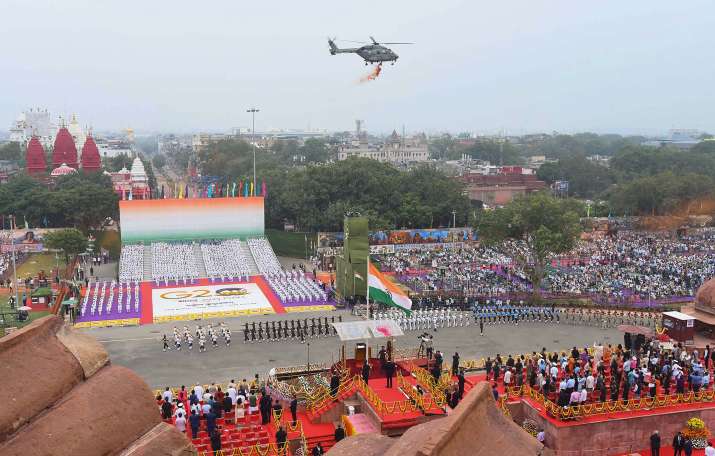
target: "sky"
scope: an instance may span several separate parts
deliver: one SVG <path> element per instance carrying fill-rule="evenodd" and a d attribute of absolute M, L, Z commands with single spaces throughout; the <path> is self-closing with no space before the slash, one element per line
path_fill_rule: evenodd
<path fill-rule="evenodd" d="M 673 128 L 691 128 L 715 132 L 715 35 L 712 31 L 715 3 L 710 0 L 600 0 L 596 2 L 551 0 L 458 1 L 454 0 L 327 1 L 121 0 L 2 0 L 0 38 L 0 130 L 7 129 L 20 112 L 31 107 L 47 108 L 56 115 L 77 113 L 80 121 L 99 130 L 131 127 L 138 131 L 182 132 L 221 131 L 250 125 L 249 107 L 257 106 L 256 130 L 275 128 L 351 130 L 359 118 L 370 132 L 408 131 L 497 133 L 568 132 L 591 131 L 601 133 L 658 134 Z M 411 41 L 414 45 L 390 46 L 401 56 L 395 66 L 385 66 L 377 81 L 358 82 L 369 70 L 356 54 L 329 55 L 327 36 L 345 40 L 368 40 L 371 34 L 379 41 Z"/>

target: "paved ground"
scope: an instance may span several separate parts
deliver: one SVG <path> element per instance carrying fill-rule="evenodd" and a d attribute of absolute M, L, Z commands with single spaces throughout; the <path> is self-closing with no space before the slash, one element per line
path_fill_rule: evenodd
<path fill-rule="evenodd" d="M 164 333 L 171 334 L 174 324 L 164 324 L 135 327 L 84 329 L 103 343 L 110 354 L 113 363 L 133 369 L 153 387 L 175 386 L 197 382 L 224 382 L 234 378 L 248 378 L 255 373 L 265 374 L 271 367 L 305 364 L 310 356 L 310 362 L 330 362 L 338 358 L 341 345 L 336 337 L 308 340 L 310 346 L 295 341 L 243 344 L 243 322 L 285 320 L 290 316 L 265 316 L 234 318 L 225 321 L 232 330 L 232 345 L 228 349 L 220 338 L 220 348 L 215 350 L 209 347 L 207 352 L 198 354 L 197 341 L 192 353 L 187 350 L 162 352 L 161 338 Z M 566 325 L 548 325 L 537 323 L 521 324 L 517 326 L 486 326 L 484 336 L 480 336 L 477 326 L 441 329 L 434 336 L 435 348 L 443 351 L 448 362 L 455 351 L 459 352 L 463 360 L 493 356 L 497 353 L 504 354 L 537 351 L 544 347 L 550 350 L 590 345 L 595 342 L 618 343 L 622 341 L 621 335 L 615 330 L 602 330 L 598 328 Z M 411 332 L 397 339 L 397 347 L 414 347 L 418 345 L 417 336 L 420 332 Z M 296 314 L 301 318 L 342 315 L 344 321 L 355 318 L 343 311 Z M 198 322 L 187 322 L 193 333 Z M 348 353 L 354 349 L 351 342 L 348 346 Z M 213 320 L 205 320 L 200 323 L 205 324 Z"/>

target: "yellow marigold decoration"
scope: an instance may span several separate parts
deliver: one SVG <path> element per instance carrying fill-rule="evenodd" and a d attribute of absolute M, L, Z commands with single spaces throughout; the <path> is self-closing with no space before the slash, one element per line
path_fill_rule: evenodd
<path fill-rule="evenodd" d="M 707 443 L 707 439 L 710 433 L 702 419 L 695 417 L 687 420 L 683 434 L 691 439 L 693 443 L 693 448 L 704 449 Z"/>

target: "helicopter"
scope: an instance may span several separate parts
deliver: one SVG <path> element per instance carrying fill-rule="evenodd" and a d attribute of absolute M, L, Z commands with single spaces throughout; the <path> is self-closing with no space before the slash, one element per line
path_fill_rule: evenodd
<path fill-rule="evenodd" d="M 399 57 L 396 53 L 384 45 L 405 44 L 412 44 L 414 43 L 400 42 L 379 43 L 370 35 L 372 43 L 368 43 L 355 41 L 347 41 L 365 45 L 357 48 L 339 48 L 335 43 L 335 38 L 332 39 L 328 38 L 328 43 L 330 47 L 330 52 L 332 56 L 339 53 L 355 53 L 364 59 L 366 66 L 370 63 L 376 63 L 391 62 L 393 66 Z"/>

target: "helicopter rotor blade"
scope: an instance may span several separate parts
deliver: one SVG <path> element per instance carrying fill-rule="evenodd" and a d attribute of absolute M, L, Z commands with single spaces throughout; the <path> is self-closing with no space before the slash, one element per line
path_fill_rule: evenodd
<path fill-rule="evenodd" d="M 379 44 L 388 45 L 396 45 L 394 44 L 401 45 L 411 45 L 416 43 L 408 42 L 385 42 Z"/>
<path fill-rule="evenodd" d="M 364 44 L 368 44 L 367 42 L 361 41 L 348 40 L 344 40 L 340 39 L 342 40 L 338 40 L 336 41 L 344 42 L 355 43 Z"/>

